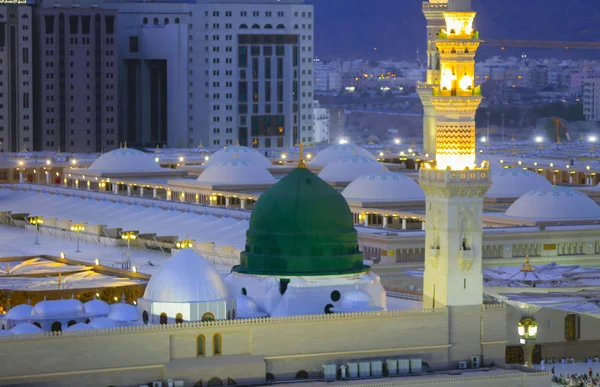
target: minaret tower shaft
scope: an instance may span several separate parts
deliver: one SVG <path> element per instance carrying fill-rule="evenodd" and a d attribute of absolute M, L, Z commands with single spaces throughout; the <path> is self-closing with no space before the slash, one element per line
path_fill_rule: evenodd
<path fill-rule="evenodd" d="M 483 299 L 482 258 L 482 238 L 483 198 L 490 184 L 490 179 L 487 166 L 477 167 L 475 157 L 476 140 L 475 135 L 475 113 L 481 101 L 480 89 L 474 87 L 475 54 L 480 42 L 478 32 L 473 29 L 473 22 L 476 14 L 471 9 L 471 0 L 449 0 L 447 9 L 443 12 L 445 27 L 438 32 L 436 44 L 440 57 L 440 68 L 439 81 L 431 90 L 431 101 L 436 113 L 436 165 L 422 168 L 419 181 L 426 194 L 426 223 L 425 270 L 423 290 L 423 308 L 481 306 Z"/>
<path fill-rule="evenodd" d="M 439 85 L 440 73 L 440 58 L 436 43 L 437 38 L 437 34 L 446 24 L 443 13 L 447 10 L 448 4 L 448 0 L 429 0 L 422 3 L 422 10 L 427 22 L 427 65 L 426 82 L 418 84 L 417 91 L 424 107 L 423 130 L 423 153 L 434 156 L 435 152 L 436 116 L 435 109 L 431 101 L 432 89 L 434 86 Z"/>

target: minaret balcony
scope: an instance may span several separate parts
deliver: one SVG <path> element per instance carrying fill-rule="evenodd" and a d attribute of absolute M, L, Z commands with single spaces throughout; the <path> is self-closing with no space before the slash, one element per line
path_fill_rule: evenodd
<path fill-rule="evenodd" d="M 421 180 L 434 181 L 446 183 L 481 182 L 489 182 L 489 169 L 469 169 L 457 171 L 449 170 L 442 170 L 422 168 L 420 170 L 420 176 Z"/>
<path fill-rule="evenodd" d="M 473 260 L 475 255 L 473 249 L 471 248 L 467 248 L 469 249 L 460 249 L 459 252 L 459 258 L 464 261 L 471 261 Z"/>

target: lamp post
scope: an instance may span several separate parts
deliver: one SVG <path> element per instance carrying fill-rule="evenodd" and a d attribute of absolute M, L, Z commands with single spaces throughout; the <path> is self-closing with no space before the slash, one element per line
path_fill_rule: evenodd
<path fill-rule="evenodd" d="M 520 339 L 520 344 L 524 345 L 525 365 L 531 367 L 533 366 L 532 358 L 533 350 L 535 346 L 536 339 L 538 330 L 538 324 L 536 320 L 532 317 L 524 317 L 519 321 L 518 328 L 518 332 Z"/>
<path fill-rule="evenodd" d="M 137 239 L 137 235 L 135 231 L 127 231 L 121 233 L 121 237 L 122 239 L 127 241 L 127 249 L 125 267 L 123 268 L 129 269 L 131 268 L 130 253 L 130 242 Z"/>
<path fill-rule="evenodd" d="M 79 234 L 82 232 L 84 232 L 86 228 L 84 223 L 78 223 L 76 224 L 72 224 L 70 228 L 72 232 L 75 232 L 77 237 L 77 248 L 76 252 L 80 252 L 79 245 Z"/>
<path fill-rule="evenodd" d="M 38 235 L 40 230 L 40 225 L 43 224 L 43 217 L 39 216 L 35 217 L 30 217 L 29 219 L 29 223 L 36 226 L 36 234 L 35 245 L 39 245 Z"/>

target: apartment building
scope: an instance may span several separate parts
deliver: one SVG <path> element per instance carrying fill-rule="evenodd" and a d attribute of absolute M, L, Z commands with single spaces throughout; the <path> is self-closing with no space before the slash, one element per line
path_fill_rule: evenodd
<path fill-rule="evenodd" d="M 585 78 L 583 81 L 583 112 L 585 116 L 587 121 L 600 121 L 600 78 Z"/>

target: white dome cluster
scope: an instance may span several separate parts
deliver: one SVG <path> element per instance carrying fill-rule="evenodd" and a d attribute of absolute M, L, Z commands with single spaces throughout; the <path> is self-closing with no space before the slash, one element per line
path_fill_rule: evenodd
<path fill-rule="evenodd" d="M 492 184 L 486 195 L 488 197 L 518 197 L 534 190 L 542 190 L 551 188 L 552 184 L 544 177 L 534 172 L 527 170 L 515 168 L 511 168 L 509 169 L 502 169 L 492 174 Z"/>
<path fill-rule="evenodd" d="M 585 194 L 568 188 L 560 187 L 552 187 L 548 189 L 538 189 L 525 194 L 518 199 L 506 210 L 505 215 L 516 218 L 545 221 L 600 219 L 600 206 Z"/>
<path fill-rule="evenodd" d="M 238 159 L 235 159 L 212 164 L 202 172 L 196 181 L 201 184 L 218 185 L 252 185 L 275 184 L 275 179 L 265 167 L 258 165 L 251 161 L 247 161 Z"/>
<path fill-rule="evenodd" d="M 125 148 L 119 148 L 106 153 L 102 155 L 92 163 L 88 169 L 89 171 L 106 172 L 158 172 L 163 170 L 158 163 L 154 161 L 152 155 L 135 149 Z"/>
<path fill-rule="evenodd" d="M 326 148 L 317 154 L 310 163 L 310 165 L 321 166 L 325 166 L 331 163 L 354 156 L 361 156 L 375 160 L 376 160 L 375 156 L 365 149 L 359 146 L 352 144 L 339 144 L 337 145 L 333 145 Z"/>
<path fill-rule="evenodd" d="M 368 201 L 380 202 L 403 201 L 420 201 L 425 200 L 425 194 L 419 185 L 412 179 L 402 174 L 391 172 L 382 172 L 373 174 L 367 174 L 359 177 L 346 187 L 341 194 L 349 201 L 363 202 Z"/>
<path fill-rule="evenodd" d="M 350 156 L 331 163 L 324 167 L 319 174 L 319 177 L 324 180 L 330 182 L 349 182 L 353 181 L 361 176 L 369 174 L 375 174 L 381 172 L 388 172 L 387 168 L 372 158 L 358 155 Z"/>
<path fill-rule="evenodd" d="M 211 155 L 204 165 L 207 167 L 224 162 L 235 160 L 250 162 L 259 167 L 265 168 L 269 168 L 273 166 L 267 157 L 266 157 L 258 151 L 254 149 L 242 146 L 230 146 L 220 150 Z"/>

